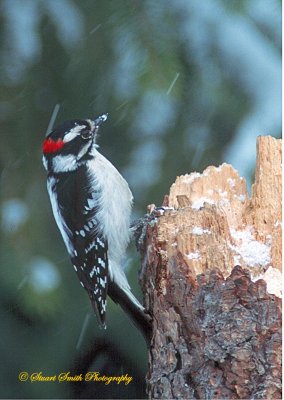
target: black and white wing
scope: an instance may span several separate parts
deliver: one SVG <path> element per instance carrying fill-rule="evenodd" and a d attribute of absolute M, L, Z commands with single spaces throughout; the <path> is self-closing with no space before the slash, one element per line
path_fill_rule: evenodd
<path fill-rule="evenodd" d="M 48 189 L 50 196 L 54 215 L 58 226 L 60 230 L 75 270 L 82 286 L 86 289 L 90 298 L 100 324 L 105 327 L 106 308 L 108 284 L 108 244 L 107 240 L 98 229 L 97 212 L 98 214 L 100 192 L 91 186 L 86 174 L 85 167 L 83 166 L 73 173 L 50 176 L 48 180 Z M 56 184 L 56 191 L 51 188 Z"/>

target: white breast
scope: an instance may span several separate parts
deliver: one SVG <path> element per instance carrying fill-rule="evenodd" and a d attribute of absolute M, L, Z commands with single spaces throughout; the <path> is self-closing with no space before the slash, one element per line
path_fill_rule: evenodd
<path fill-rule="evenodd" d="M 110 263 L 120 265 L 130 238 L 130 229 L 129 231 L 131 209 L 133 198 L 132 194 L 127 183 L 114 166 L 103 156 L 96 151 L 95 159 L 88 161 L 87 165 L 89 174 L 94 186 L 101 191 L 98 214 L 96 216 L 100 224 L 101 231 L 107 239 L 109 249 L 108 254 Z"/>

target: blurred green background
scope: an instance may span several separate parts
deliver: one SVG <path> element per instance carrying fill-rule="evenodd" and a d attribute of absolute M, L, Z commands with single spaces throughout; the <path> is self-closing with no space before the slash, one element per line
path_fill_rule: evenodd
<path fill-rule="evenodd" d="M 108 328 L 105 333 L 98 328 L 87 296 L 79 284 L 52 216 L 46 189 L 46 177 L 41 161 L 41 145 L 56 104 L 58 111 L 55 124 L 67 119 L 92 117 L 108 111 L 110 117 L 101 130 L 100 139 L 101 151 L 122 173 L 129 182 L 135 198 L 133 218 L 144 215 L 148 203 L 160 204 L 177 175 L 202 170 L 209 165 L 230 162 L 250 183 L 254 173 L 256 135 L 267 134 L 278 137 L 281 133 L 281 0 L 115 0 L 2 0 L 0 4 L 1 14 L 0 48 L 1 56 L 1 87 L 0 114 L 2 139 L 0 148 L 1 190 L 0 349 L 0 398 L 145 398 L 144 377 L 147 371 L 147 352 L 143 339 L 119 308 L 110 302 L 108 306 Z M 18 375 L 20 371 L 39 372 L 49 376 L 70 371 L 73 375 L 95 370 L 107 375 L 132 375 L 134 380 L 128 385 L 88 383 L 43 383 L 19 382 Z M 139 258 L 132 244 L 128 256 L 128 274 L 134 291 L 139 295 L 137 276 Z"/>

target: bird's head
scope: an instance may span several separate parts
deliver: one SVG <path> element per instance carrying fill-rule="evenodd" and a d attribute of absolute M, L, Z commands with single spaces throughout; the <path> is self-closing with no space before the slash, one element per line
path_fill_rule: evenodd
<path fill-rule="evenodd" d="M 83 120 L 71 120 L 65 122 L 48 134 L 43 143 L 43 164 L 47 171 L 57 173 L 62 173 L 76 170 L 82 163 L 94 156 L 97 148 L 96 139 L 98 130 L 100 126 L 107 118 L 107 114 L 104 114 L 93 120 L 89 119 Z"/>

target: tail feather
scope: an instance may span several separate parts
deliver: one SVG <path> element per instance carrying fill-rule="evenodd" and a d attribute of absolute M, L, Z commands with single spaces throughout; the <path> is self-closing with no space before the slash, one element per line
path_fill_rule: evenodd
<path fill-rule="evenodd" d="M 100 328 L 106 329 L 107 328 L 106 323 L 106 313 L 101 314 L 99 311 L 96 299 L 91 295 L 89 295 L 90 297 L 92 306 L 94 311 L 96 315 L 97 320 L 99 324 Z"/>
<path fill-rule="evenodd" d="M 108 294 L 114 302 L 118 303 L 131 319 L 134 325 L 140 330 L 144 337 L 149 348 L 150 345 L 152 329 L 151 328 L 151 320 L 150 316 L 146 313 L 144 308 L 136 298 L 131 291 L 130 288 L 120 287 L 115 281 L 109 282 L 108 290 Z"/>

